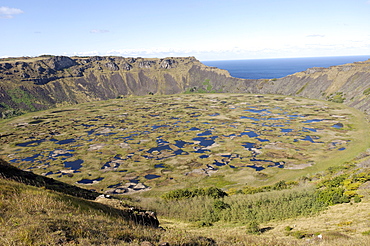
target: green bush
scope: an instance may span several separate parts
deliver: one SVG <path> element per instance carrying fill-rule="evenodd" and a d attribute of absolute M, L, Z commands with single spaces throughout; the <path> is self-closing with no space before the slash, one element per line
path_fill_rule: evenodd
<path fill-rule="evenodd" d="M 260 230 L 258 222 L 254 220 L 250 221 L 246 226 L 246 232 L 249 234 L 260 234 L 261 232 L 261 230 Z"/>
<path fill-rule="evenodd" d="M 286 181 L 282 180 L 272 185 L 265 186 L 259 187 L 254 187 L 246 186 L 244 187 L 240 190 L 233 191 L 234 193 L 239 194 L 239 193 L 246 194 L 253 194 L 275 190 L 282 190 L 291 188 L 298 185 L 298 182 L 294 181 Z"/>
<path fill-rule="evenodd" d="M 214 225 L 210 222 L 206 221 L 198 221 L 197 223 L 196 221 L 196 226 L 200 228 L 203 227 L 210 227 Z"/>
<path fill-rule="evenodd" d="M 286 226 L 285 229 L 285 231 L 289 231 L 288 232 L 292 230 L 293 230 L 293 228 L 289 226 Z"/>
<path fill-rule="evenodd" d="M 341 187 L 339 186 L 343 185 L 343 181 L 348 177 L 348 174 L 344 174 L 328 179 L 322 181 L 317 185 L 320 187 L 325 187 L 329 188 L 336 187 Z"/>
<path fill-rule="evenodd" d="M 354 202 L 357 203 L 361 202 L 362 200 L 358 195 L 356 196 L 354 196 Z"/>
<path fill-rule="evenodd" d="M 162 195 L 162 198 L 166 200 L 173 200 L 184 199 L 201 196 L 200 197 L 208 196 L 215 199 L 223 198 L 223 197 L 227 196 L 227 193 L 218 188 L 214 187 L 209 187 L 207 188 L 186 189 L 177 189 L 166 193 Z"/>
<path fill-rule="evenodd" d="M 215 222 L 215 221 L 248 223 L 253 220 L 261 223 L 273 220 L 278 220 L 297 217 L 295 216 L 309 216 L 325 209 L 327 205 L 323 202 L 317 199 L 317 195 L 313 189 L 306 189 L 298 188 L 294 190 L 286 190 L 255 194 L 250 195 L 240 194 L 225 197 L 221 199 L 215 199 L 209 196 L 197 196 L 186 199 L 159 199 L 147 205 L 148 209 L 157 211 L 158 215 L 164 218 L 171 218 L 190 222 L 203 221 Z"/>
<path fill-rule="evenodd" d="M 368 88 L 362 92 L 364 93 L 362 94 L 366 95 L 370 95 L 370 88 Z"/>
<path fill-rule="evenodd" d="M 306 233 L 301 231 L 295 231 L 288 234 L 298 239 L 302 239 L 302 238 L 306 237 Z"/>
<path fill-rule="evenodd" d="M 230 208 L 230 205 L 226 203 L 221 200 L 216 200 L 213 204 L 214 207 L 216 211 L 220 211 L 225 209 Z"/>
<path fill-rule="evenodd" d="M 331 101 L 337 103 L 342 103 L 347 99 L 344 97 L 344 93 L 342 92 L 336 92 L 335 94 L 331 94 L 327 99 L 329 101 Z"/>
<path fill-rule="evenodd" d="M 345 196 L 344 193 L 344 189 L 342 188 L 324 188 L 326 189 L 321 189 L 316 191 L 318 201 L 320 201 L 327 205 L 332 205 L 344 203 L 348 203 L 350 201 L 349 197 Z"/>

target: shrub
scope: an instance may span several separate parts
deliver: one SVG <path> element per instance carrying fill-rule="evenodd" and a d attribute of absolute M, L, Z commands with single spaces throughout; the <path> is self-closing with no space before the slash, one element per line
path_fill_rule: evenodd
<path fill-rule="evenodd" d="M 186 189 L 177 189 L 166 193 L 162 195 L 162 198 L 166 200 L 174 200 L 190 198 L 200 196 L 208 196 L 215 199 L 223 198 L 223 197 L 227 196 L 227 193 L 218 188 L 214 187 L 210 187 L 206 188 Z"/>
<path fill-rule="evenodd" d="M 292 230 L 293 230 L 293 228 L 289 226 L 286 226 L 285 229 L 285 231 L 289 231 L 288 232 Z"/>
<path fill-rule="evenodd" d="M 208 187 L 210 188 L 205 188 L 204 191 L 206 196 L 209 196 L 215 199 L 222 198 L 228 195 L 227 194 L 227 193 L 220 189 L 215 187 Z"/>
<path fill-rule="evenodd" d="M 361 196 L 356 195 L 355 197 L 354 195 L 354 202 L 357 203 L 361 202 L 363 200 L 359 197 Z"/>
<path fill-rule="evenodd" d="M 200 228 L 203 227 L 210 227 L 214 225 L 210 222 L 206 221 L 198 221 L 197 223 L 196 221 L 196 226 Z"/>
<path fill-rule="evenodd" d="M 230 208 L 230 205 L 220 200 L 216 200 L 213 204 L 214 207 L 216 211 L 220 211 L 225 209 Z"/>
<path fill-rule="evenodd" d="M 344 96 L 343 92 L 336 92 L 335 94 L 331 94 L 327 99 L 329 101 L 331 101 L 337 103 L 342 103 L 347 99 Z"/>
<path fill-rule="evenodd" d="M 306 237 L 306 233 L 301 231 L 295 231 L 288 234 L 298 239 L 302 239 L 302 238 Z"/>
<path fill-rule="evenodd" d="M 283 180 L 281 181 L 280 181 L 276 183 L 273 185 L 272 185 L 271 189 L 274 190 L 278 190 L 287 189 L 288 187 L 287 183 Z"/>
<path fill-rule="evenodd" d="M 318 186 L 321 187 L 325 187 L 329 188 L 334 187 L 341 187 L 339 186 L 343 185 L 343 181 L 349 176 L 347 174 L 344 174 L 337 176 L 333 178 L 324 180 L 319 183 Z"/>
<path fill-rule="evenodd" d="M 259 234 L 261 233 L 258 222 L 254 220 L 252 221 L 251 221 L 247 224 L 246 228 L 246 232 L 249 234 Z"/>
<path fill-rule="evenodd" d="M 366 95 L 370 95 L 370 88 L 368 88 L 362 92 L 364 93 L 362 94 Z"/>
<path fill-rule="evenodd" d="M 298 185 L 298 182 L 294 181 L 286 181 L 282 180 L 272 185 L 270 185 L 259 187 L 253 187 L 247 186 L 243 187 L 243 189 L 236 191 L 231 191 L 235 194 L 241 194 L 239 193 L 246 194 L 253 194 L 275 190 L 282 190 L 291 188 Z"/>
<path fill-rule="evenodd" d="M 148 209 L 157 211 L 161 217 L 182 220 L 190 222 L 203 221 L 216 222 L 214 221 L 248 223 L 253 220 L 261 223 L 273 220 L 278 220 L 296 217 L 297 216 L 310 216 L 326 208 L 326 204 L 318 200 L 315 190 L 298 188 L 295 190 L 287 190 L 249 195 L 241 194 L 225 197 L 222 199 L 214 199 L 209 196 L 198 196 L 187 199 L 159 199 L 155 202 L 150 203 Z"/>
<path fill-rule="evenodd" d="M 350 201 L 348 197 L 344 195 L 344 189 L 342 188 L 324 188 L 326 189 L 321 189 L 316 192 L 317 196 L 317 199 L 327 205 L 333 205 L 337 204 L 346 203 Z"/>

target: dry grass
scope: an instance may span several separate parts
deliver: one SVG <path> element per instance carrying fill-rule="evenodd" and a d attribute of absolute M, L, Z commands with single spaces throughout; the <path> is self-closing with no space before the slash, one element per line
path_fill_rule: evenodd
<path fill-rule="evenodd" d="M 157 246 L 161 242 L 167 242 L 171 245 L 264 245 L 268 246 L 277 245 L 370 245 L 370 236 L 362 234 L 370 229 L 370 203 L 367 195 L 361 203 L 335 205 L 315 216 L 294 218 L 281 221 L 273 221 L 259 224 L 262 233 L 258 235 L 251 235 L 246 233 L 247 225 L 239 222 L 230 223 L 216 222 L 211 227 L 200 227 L 195 223 L 186 223 L 170 219 L 159 219 L 164 230 L 136 225 L 119 216 L 111 207 L 39 188 L 28 186 L 11 181 L 0 179 L 0 245 L 101 245 L 139 245 L 146 240 Z M 285 229 L 288 225 L 292 230 L 288 233 Z M 305 235 L 304 239 L 296 239 L 300 235 Z M 317 238 L 320 233 L 324 237 L 321 239 Z"/>
<path fill-rule="evenodd" d="M 333 206 L 316 216 L 310 217 L 303 217 L 260 224 L 263 233 L 259 235 L 250 235 L 246 234 L 246 225 L 238 223 L 230 224 L 220 223 L 216 223 L 211 227 L 199 228 L 193 223 L 186 223 L 173 220 L 162 220 L 162 226 L 174 230 L 179 229 L 188 231 L 190 233 L 194 233 L 212 238 L 217 241 L 218 245 L 320 245 L 324 246 L 345 245 L 356 245 L 361 246 L 370 245 L 370 235 L 362 235 L 362 232 L 370 230 L 370 202 L 364 202 L 356 204 L 343 204 Z M 294 236 L 300 234 L 307 236 L 302 239 L 298 239 Z M 288 226 L 292 228 L 289 235 L 285 228 Z M 321 234 L 322 240 L 317 236 Z"/>
<path fill-rule="evenodd" d="M 161 232 L 157 229 L 137 225 L 116 213 L 118 211 L 104 205 L 64 195 L 59 193 L 47 191 L 41 188 L 31 187 L 14 182 L 0 179 L 0 212 L 1 216 L 0 225 L 0 245 L 55 245 L 59 244 L 74 245 L 83 242 L 87 242 L 83 245 L 123 245 L 133 242 L 147 241 L 158 242 Z"/>

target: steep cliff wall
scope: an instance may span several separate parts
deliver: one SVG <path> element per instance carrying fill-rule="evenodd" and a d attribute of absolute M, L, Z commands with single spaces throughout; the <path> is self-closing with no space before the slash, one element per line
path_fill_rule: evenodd
<path fill-rule="evenodd" d="M 192 73 L 188 72 L 196 67 L 203 71 L 212 70 L 201 63 L 193 57 L 156 59 L 112 57 L 80 57 L 46 56 L 33 58 L 17 58 L 0 60 L 0 112 L 3 117 L 10 116 L 27 111 L 34 111 L 65 104 L 71 104 L 115 98 L 127 95 L 170 94 L 185 92 L 190 85 L 198 87 L 196 79 L 191 78 Z M 215 76 L 230 77 L 227 71 L 218 70 Z"/>
<path fill-rule="evenodd" d="M 263 80 L 258 82 L 258 84 L 247 86 L 248 90 L 254 93 L 258 93 L 277 94 L 298 96 L 307 98 L 327 100 L 345 104 L 363 111 L 368 114 L 370 113 L 370 60 L 363 62 L 359 62 L 326 68 L 310 68 L 305 71 L 293 74 L 277 80 Z"/>
<path fill-rule="evenodd" d="M 240 79 L 231 77 L 227 71 L 212 67 L 206 66 L 193 57 L 151 58 L 90 57 L 42 56 L 33 58 L 22 58 L 0 59 L 0 116 L 4 118 L 29 111 L 34 111 L 66 104 L 73 104 L 99 100 L 103 100 L 131 95 L 166 94 L 201 92 L 281 94 L 328 100 L 346 104 L 370 114 L 370 61 L 360 62 L 327 68 L 314 68 L 279 79 L 267 80 L 254 80 Z"/>

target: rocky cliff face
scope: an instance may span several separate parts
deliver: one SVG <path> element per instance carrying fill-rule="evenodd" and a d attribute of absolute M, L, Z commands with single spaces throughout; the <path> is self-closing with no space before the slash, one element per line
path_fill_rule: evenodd
<path fill-rule="evenodd" d="M 313 68 L 276 80 L 251 80 L 232 78 L 227 71 L 211 67 L 207 67 L 193 57 L 174 57 L 161 59 L 110 57 L 75 57 L 53 56 L 42 56 L 34 58 L 14 58 L 0 59 L 0 116 L 4 118 L 28 111 L 34 111 L 66 104 L 73 104 L 99 100 L 105 100 L 129 95 L 172 94 L 186 92 L 258 93 L 281 94 L 299 96 L 316 99 L 324 99 L 346 104 L 369 113 L 370 109 L 370 61 L 325 68 Z"/>
<path fill-rule="evenodd" d="M 363 62 L 359 62 L 326 68 L 310 68 L 305 71 L 293 74 L 277 80 L 265 80 L 259 81 L 257 85 L 247 87 L 250 92 L 257 93 L 263 93 L 289 95 L 298 96 L 307 98 L 327 100 L 345 104 L 352 107 L 359 109 L 368 114 L 370 113 L 370 60 Z"/>
<path fill-rule="evenodd" d="M 205 66 L 193 57 L 156 59 L 112 57 L 75 57 L 51 56 L 33 58 L 16 58 L 0 60 L 0 112 L 3 117 L 11 116 L 22 111 L 34 111 L 65 104 L 72 104 L 98 100 L 104 100 L 129 95 L 169 94 L 184 92 L 191 84 L 196 86 L 199 82 L 191 78 L 189 71 L 195 67 L 199 70 L 213 70 Z M 230 76 L 224 71 L 218 71 L 225 76 Z"/>

